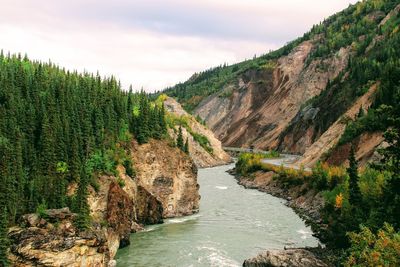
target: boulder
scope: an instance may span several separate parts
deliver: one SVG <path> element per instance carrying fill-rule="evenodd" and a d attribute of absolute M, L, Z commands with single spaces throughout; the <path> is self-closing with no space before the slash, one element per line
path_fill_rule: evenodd
<path fill-rule="evenodd" d="M 280 266 L 291 267 L 327 267 L 328 265 L 323 262 L 319 259 L 311 252 L 305 249 L 289 249 L 285 250 L 276 250 L 266 251 L 261 253 L 255 257 L 250 259 L 245 260 L 243 264 L 244 267 L 276 267 Z"/>
<path fill-rule="evenodd" d="M 22 216 L 22 220 L 24 224 L 28 226 L 33 227 L 37 226 L 40 221 L 40 218 L 38 214 L 34 213 L 30 214 L 27 214 Z"/>
<path fill-rule="evenodd" d="M 137 222 L 145 225 L 163 223 L 163 207 L 160 201 L 156 200 L 158 199 L 150 193 L 142 186 L 138 186 L 138 189 L 136 202 L 136 206 Z"/>

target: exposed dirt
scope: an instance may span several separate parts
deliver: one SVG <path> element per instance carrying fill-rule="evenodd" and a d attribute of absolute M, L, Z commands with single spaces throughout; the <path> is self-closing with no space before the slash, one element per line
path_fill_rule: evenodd
<path fill-rule="evenodd" d="M 203 100 L 195 110 L 195 114 L 203 118 L 207 124 L 222 141 L 225 146 L 235 146 L 248 147 L 253 145 L 257 148 L 264 149 L 277 148 L 279 144 L 279 137 L 297 113 L 304 102 L 324 90 L 329 80 L 334 79 L 347 65 L 349 54 L 349 48 L 341 49 L 336 56 L 322 60 L 315 60 L 305 66 L 305 61 L 313 47 L 313 41 L 304 41 L 288 55 L 277 60 L 275 68 L 269 69 L 252 70 L 243 74 L 236 82 L 227 85 L 221 91 L 232 91 L 231 97 L 221 97 L 219 92 Z"/>
<path fill-rule="evenodd" d="M 162 141 L 150 140 L 148 144 L 139 145 L 135 142 L 132 142 L 132 156 L 137 175 L 137 184 L 141 186 L 157 199 L 163 205 L 163 218 L 181 216 L 192 214 L 198 211 L 200 198 L 198 190 L 199 186 L 197 183 L 197 168 L 191 158 L 179 149 L 175 147 L 171 147 L 166 141 Z"/>
<path fill-rule="evenodd" d="M 309 167 L 313 165 L 326 153 L 335 147 L 345 129 L 348 120 L 354 120 L 361 108 L 367 111 L 371 104 L 374 98 L 374 94 L 377 90 L 378 84 L 373 84 L 370 88 L 367 93 L 360 97 L 349 109 L 345 114 L 334 123 L 313 143 L 307 148 L 302 159 L 297 163 Z M 365 163 L 368 159 L 368 155 L 372 155 L 377 145 L 374 144 L 382 142 L 382 139 L 378 140 L 375 136 L 373 141 L 371 142 L 365 138 L 365 137 L 359 140 L 356 153 L 359 159 L 364 159 L 361 163 Z M 343 158 L 342 160 L 331 160 L 333 161 L 344 162 Z"/>

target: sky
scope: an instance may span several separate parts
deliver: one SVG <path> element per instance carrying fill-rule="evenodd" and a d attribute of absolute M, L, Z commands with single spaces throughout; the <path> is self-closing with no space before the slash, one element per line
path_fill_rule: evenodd
<path fill-rule="evenodd" d="M 345 8 L 350 4 L 354 4 L 357 0 L 162 0 L 0 0 L 0 48 L 6 52 L 26 54 L 32 59 L 52 62 L 71 70 L 98 72 L 102 75 L 115 75 L 121 82 L 123 87 L 127 89 L 131 83 L 135 90 L 144 89 L 148 91 L 160 90 L 186 80 L 194 73 L 226 63 L 232 64 L 275 49 L 300 36 L 328 16 Z"/>

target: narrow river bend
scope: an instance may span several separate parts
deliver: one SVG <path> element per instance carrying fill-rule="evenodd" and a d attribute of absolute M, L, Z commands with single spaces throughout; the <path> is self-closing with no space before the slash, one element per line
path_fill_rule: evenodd
<path fill-rule="evenodd" d="M 176 267 L 201 266 L 241 266 L 244 260 L 266 249 L 281 249 L 285 246 L 317 246 L 318 240 L 311 235 L 311 229 L 289 208 L 284 205 L 284 201 L 280 199 L 255 190 L 245 189 L 237 183 L 234 177 L 225 172 L 234 165 L 227 165 L 218 167 L 199 170 L 198 179 L 201 194 L 200 213 L 191 216 L 166 220 L 164 224 L 148 226 L 145 231 L 131 235 L 131 245 L 118 251 L 116 258 L 118 267 L 172 266 Z"/>

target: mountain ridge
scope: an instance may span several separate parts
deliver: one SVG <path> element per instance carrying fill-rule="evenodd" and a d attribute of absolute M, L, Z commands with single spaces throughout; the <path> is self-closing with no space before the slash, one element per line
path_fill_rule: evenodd
<path fill-rule="evenodd" d="M 383 132 L 386 126 L 374 122 L 372 127 L 352 131 L 351 126 L 362 124 L 357 117 L 339 119 L 366 93 L 373 84 L 378 84 L 377 89 L 368 105 L 361 107 L 364 118 L 377 121 L 372 115 L 381 104 L 392 104 L 396 90 L 391 89 L 399 83 L 390 78 L 397 73 L 399 65 L 397 58 L 400 53 L 397 45 L 399 38 L 399 14 L 400 6 L 398 1 L 369 0 L 360 2 L 330 17 L 299 38 L 278 50 L 260 57 L 230 66 L 223 66 L 208 70 L 187 81 L 172 88 L 167 89 L 165 93 L 176 98 L 188 110 L 201 117 L 216 134 L 225 146 L 254 147 L 262 149 L 277 149 L 284 152 L 303 154 L 338 120 L 345 126 L 338 134 L 341 141 L 325 147 L 321 154 L 328 154 L 343 142 L 342 135 L 353 135 L 344 143 L 353 141 L 364 132 Z M 306 163 L 313 164 L 315 160 Z M 360 152 L 365 148 L 359 147 Z"/>

